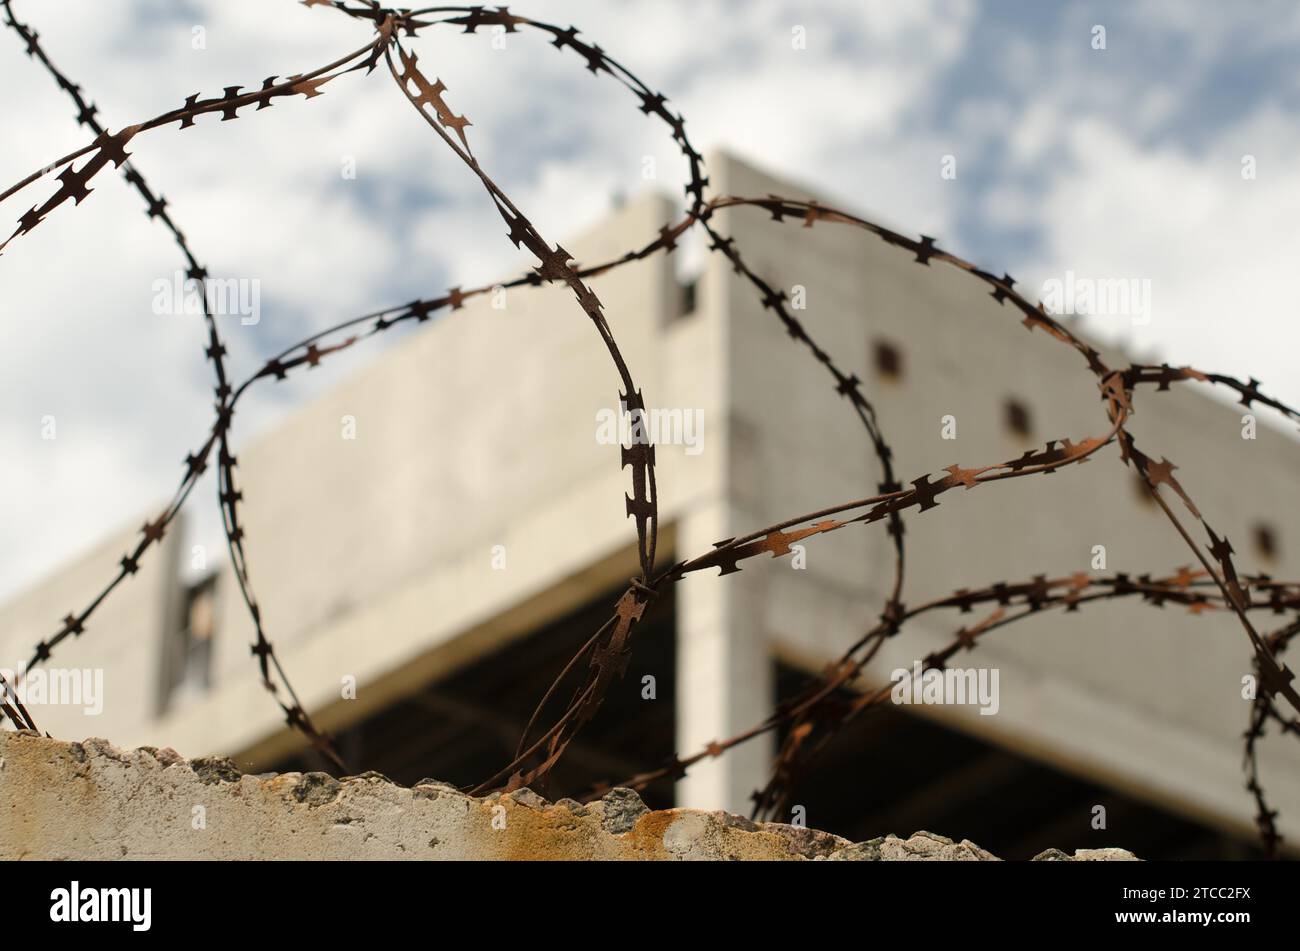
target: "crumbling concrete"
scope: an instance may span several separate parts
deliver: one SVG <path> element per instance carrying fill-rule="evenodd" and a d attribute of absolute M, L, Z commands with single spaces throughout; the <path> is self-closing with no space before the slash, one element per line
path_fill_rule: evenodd
<path fill-rule="evenodd" d="M 829 833 L 782 824 L 758 823 L 727 813 L 678 809 L 650 812 L 634 792 L 619 788 L 589 805 L 567 800 L 549 803 L 528 789 L 475 799 L 447 784 L 427 779 L 408 789 L 375 772 L 338 780 L 321 773 L 245 776 L 228 760 L 214 757 L 186 760 L 170 749 L 121 750 L 100 739 L 68 744 L 32 733 L 0 733 L 0 859 L 335 859 L 887 860 L 995 861 L 996 857 L 972 843 L 920 831 L 905 840 L 891 835 L 856 844 Z M 1133 859 L 1132 854 L 1117 848 L 1065 854 L 1053 849 L 1039 858 L 1058 860 Z"/>

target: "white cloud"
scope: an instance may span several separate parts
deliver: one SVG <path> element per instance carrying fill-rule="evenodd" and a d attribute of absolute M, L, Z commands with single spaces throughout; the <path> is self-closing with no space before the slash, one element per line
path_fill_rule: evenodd
<path fill-rule="evenodd" d="M 1152 290 L 1151 323 L 1143 326 L 1125 318 L 1091 318 L 1085 325 L 1095 333 L 1174 363 L 1264 380 L 1266 392 L 1300 405 L 1300 381 L 1295 378 L 1295 355 L 1300 338 L 1293 312 L 1294 261 L 1300 256 L 1300 237 L 1291 225 L 1300 211 L 1300 173 L 1290 158 L 1300 146 L 1300 127 L 1275 109 L 1266 108 L 1218 134 L 1202 154 L 1193 156 L 1175 148 L 1145 149 L 1118 129 L 1091 119 L 1071 123 L 1064 137 L 1067 159 L 1037 203 L 1037 218 L 1044 227 L 1044 242 L 1033 270 L 1042 277 L 1060 276 L 1067 268 L 1084 277 L 1149 279 Z M 1243 180 L 1241 159 L 1244 154 L 1254 155 L 1260 172 L 1256 180 Z"/>

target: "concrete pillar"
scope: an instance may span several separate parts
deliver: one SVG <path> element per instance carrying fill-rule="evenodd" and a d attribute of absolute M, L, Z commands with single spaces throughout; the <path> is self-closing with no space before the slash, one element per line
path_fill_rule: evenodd
<path fill-rule="evenodd" d="M 682 580 L 678 589 L 677 632 L 677 746 L 680 755 L 689 755 L 715 740 L 723 740 L 746 729 L 771 712 L 774 704 L 773 668 L 763 616 L 763 594 L 753 573 L 745 571 L 721 579 L 711 570 Z M 747 815 L 752 805 L 751 793 L 766 781 L 774 745 L 769 737 L 759 737 L 722 755 L 697 764 L 677 786 L 677 806 L 727 810 Z M 734 534 L 734 516 L 726 502 L 713 502 L 686 515 L 679 524 L 679 548 L 685 558 L 707 551 L 715 542 Z"/>

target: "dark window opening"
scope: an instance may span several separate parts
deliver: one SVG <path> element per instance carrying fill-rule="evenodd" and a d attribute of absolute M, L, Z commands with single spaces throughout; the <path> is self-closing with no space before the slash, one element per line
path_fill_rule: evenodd
<path fill-rule="evenodd" d="M 691 280 L 680 285 L 680 309 L 679 314 L 682 318 L 688 316 L 695 311 L 697 304 L 697 281 Z"/>
<path fill-rule="evenodd" d="M 1135 493 L 1140 503 L 1146 507 L 1154 507 L 1156 502 L 1151 489 L 1144 478 L 1139 475 L 1135 475 L 1133 485 Z"/>
<path fill-rule="evenodd" d="M 875 369 L 878 376 L 882 379 L 896 381 L 902 379 L 903 367 L 903 358 L 899 349 L 892 344 L 884 341 L 876 341 L 873 348 Z"/>
<path fill-rule="evenodd" d="M 1021 400 L 1010 398 L 1004 403 L 1004 419 L 1007 429 L 1018 437 L 1028 437 L 1032 435 L 1032 420 L 1029 408 Z"/>
<path fill-rule="evenodd" d="M 804 806 L 808 826 L 860 841 L 891 833 L 904 838 L 920 830 L 972 841 L 1005 860 L 1026 860 L 1051 847 L 1071 854 L 1077 849 L 1121 845 L 1143 859 L 1256 859 L 1265 857 L 1250 839 L 1241 839 L 1164 811 L 1147 803 L 939 725 L 891 704 L 864 712 L 844 727 L 795 785 L 791 804 Z M 792 699 L 809 680 L 807 672 L 777 663 L 777 688 L 781 702 Z M 1105 806 L 1107 828 L 1101 831 L 1091 828 L 1094 805 Z"/>
<path fill-rule="evenodd" d="M 1273 561 L 1277 556 L 1277 542 L 1275 533 L 1270 526 L 1263 524 L 1257 524 L 1254 528 L 1253 533 L 1255 549 L 1258 557 L 1267 561 Z"/>
<path fill-rule="evenodd" d="M 171 704 L 187 695 L 205 692 L 211 685 L 212 649 L 216 616 L 216 575 L 214 574 L 186 588 L 180 629 L 175 633 L 169 652 L 166 703 Z"/>
<path fill-rule="evenodd" d="M 486 780 L 509 763 L 535 706 L 573 655 L 610 616 L 623 588 L 604 593 L 578 610 L 462 667 L 336 734 L 340 750 L 352 769 L 376 771 L 409 786 L 426 777 L 467 787 Z M 545 798 L 581 797 L 599 782 L 617 783 L 660 766 L 675 752 L 675 604 L 671 586 L 657 599 L 637 626 L 632 659 L 623 677 L 614 682 L 594 718 L 581 731 L 551 773 L 531 787 Z M 310 750 L 273 765 L 276 772 L 327 770 L 323 760 Z M 659 781 L 641 795 L 653 809 L 673 806 L 672 781 Z M 570 679 L 556 692 L 562 706 L 581 679 Z M 561 706 L 549 706 L 539 722 L 547 726 L 561 713 Z M 647 677 L 654 677 L 654 699 L 644 699 Z M 586 676 L 587 664 L 579 664 L 574 678 Z"/>

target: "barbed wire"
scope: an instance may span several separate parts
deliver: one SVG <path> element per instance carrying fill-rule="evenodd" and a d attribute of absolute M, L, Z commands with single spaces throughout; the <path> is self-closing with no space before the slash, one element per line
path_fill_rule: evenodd
<path fill-rule="evenodd" d="M 187 262 L 186 278 L 197 284 L 208 341 L 205 355 L 214 365 L 214 403 L 218 417 L 214 432 L 219 464 L 218 489 L 226 538 L 241 595 L 255 626 L 256 642 L 251 650 L 257 656 L 263 684 L 284 712 L 287 722 L 301 730 L 318 750 L 342 771 L 347 768 L 330 742 L 317 730 L 295 693 L 266 636 L 247 570 L 237 506 L 241 497 L 234 484 L 235 457 L 230 453 L 228 439 L 233 402 L 224 358 L 227 354 L 205 292 L 208 273 L 195 256 L 186 238 L 169 213 L 167 199 L 152 190 L 133 163 L 123 162 L 124 177 L 146 202 L 148 217 L 164 224 Z M 121 558 L 119 573 L 93 603 L 77 614 L 68 613 L 59 632 L 50 640 L 39 642 L 27 669 L 49 657 L 50 649 L 68 636 L 78 636 L 85 631 L 85 622 L 101 601 L 125 578 L 134 574 L 147 547 L 162 540 L 167 527 L 180 509 L 195 481 L 204 471 L 213 444 L 211 439 L 202 455 L 187 458 L 188 474 L 172 503 L 157 519 L 144 525 L 136 548 Z M 37 33 L 15 18 L 10 0 L 2 0 L 7 25 L 25 42 L 28 55 L 39 61 L 78 107 L 77 122 L 90 128 L 99 140 L 109 140 L 109 132 L 97 121 L 97 108 L 83 97 L 82 90 L 56 67 L 40 44 Z M 63 180 L 66 189 L 82 197 L 90 190 L 74 184 L 74 175 Z M 287 703 L 281 698 L 272 670 L 290 699 Z M 186 102 L 198 108 L 198 93 Z M 273 77 L 264 83 L 264 89 L 271 88 Z M 194 124 L 183 120 L 181 128 Z"/>
<path fill-rule="evenodd" d="M 222 525 L 237 583 L 256 635 L 252 649 L 261 679 L 290 724 L 340 771 L 348 769 L 330 737 L 315 726 L 292 687 L 267 634 L 250 577 L 230 435 L 237 403 L 260 380 L 279 380 L 393 328 L 461 307 L 498 287 L 566 285 L 600 337 L 618 378 L 620 402 L 635 415 L 647 406 L 589 279 L 660 253 L 671 254 L 686 233 L 697 226 L 795 342 L 823 367 L 864 428 L 882 474 L 876 495 L 827 506 L 715 544 L 711 550 L 661 569 L 657 562 L 659 511 L 654 446 L 646 439 L 620 447 L 620 469 L 631 469 L 625 515 L 634 520 L 639 568 L 605 621 L 560 672 L 533 712 L 511 761 L 471 790 L 478 793 L 536 782 L 551 770 L 627 668 L 637 626 L 662 592 L 689 574 L 716 567 L 725 576 L 761 554 L 782 558 L 797 543 L 857 524 L 886 523 L 893 556 L 893 578 L 878 620 L 828 669 L 752 728 L 628 779 L 624 784 L 641 789 L 657 778 L 682 778 L 690 767 L 765 733 L 786 730 L 770 780 L 755 796 L 755 814 L 774 818 L 785 807 L 797 778 L 850 720 L 888 699 L 889 690 L 855 690 L 864 668 L 907 621 L 935 610 L 996 605 L 979 623 L 960 628 L 947 646 L 918 659 L 921 671 L 939 667 L 987 633 L 1056 608 L 1073 611 L 1095 601 L 1137 597 L 1146 605 L 1182 604 L 1194 613 L 1230 611 L 1250 642 L 1258 687 L 1244 739 L 1247 780 L 1265 847 L 1274 853 L 1281 840 L 1259 779 L 1257 744 L 1269 723 L 1300 737 L 1300 720 L 1281 711 L 1280 700 L 1300 713 L 1293 673 L 1277 658 L 1300 629 L 1300 585 L 1237 572 L 1230 543 L 1213 530 L 1175 476 L 1173 462 L 1145 454 L 1126 427 L 1139 386 L 1167 392 L 1175 382 L 1197 382 L 1231 389 L 1247 409 L 1257 403 L 1296 423 L 1300 412 L 1260 391 L 1258 381 L 1163 364 L 1111 369 L 1098 351 L 1017 291 L 1009 274 L 998 276 L 938 247 L 931 236 L 915 239 L 828 205 L 773 196 L 706 196 L 706 165 L 687 137 L 684 117 L 669 110 L 666 99 L 572 27 L 560 27 L 510 13 L 508 7 L 446 6 L 395 10 L 371 0 L 302 0 L 303 5 L 328 7 L 374 29 L 369 43 L 309 72 L 265 79 L 257 89 L 228 85 L 218 97 L 187 96 L 183 106 L 112 133 L 97 120 L 98 108 L 50 60 L 33 29 L 16 20 L 10 0 L 0 0 L 9 27 L 70 98 L 95 139 L 0 193 L 0 203 L 58 171 L 59 189 L 21 216 L 0 253 L 66 203 L 81 204 L 95 175 L 112 164 L 145 200 L 148 215 L 167 227 L 201 290 L 207 277 L 161 195 L 150 188 L 125 149 L 136 137 L 163 127 L 191 128 L 205 114 L 231 121 L 290 97 L 317 98 L 332 80 L 354 73 L 372 74 L 382 63 L 408 102 L 479 181 L 505 224 L 510 242 L 534 256 L 536 267 L 508 283 L 461 289 L 350 318 L 283 349 L 237 386 L 230 385 L 218 328 L 203 293 L 207 358 L 213 362 L 214 420 L 202 444 L 187 456 L 179 484 L 169 503 L 121 560 L 119 571 L 89 604 L 65 617 L 56 633 L 37 642 L 28 669 L 47 660 L 60 643 L 85 633 L 87 620 L 162 538 L 215 454 Z M 967 467 L 957 464 L 901 482 L 876 411 L 856 374 L 845 372 L 793 314 L 787 296 L 747 263 L 734 237 L 721 233 L 716 213 L 741 207 L 766 211 L 774 223 L 847 225 L 906 251 L 923 267 L 942 263 L 966 272 L 999 303 L 1021 314 L 1021 323 L 1076 351 L 1096 380 L 1107 423 L 1100 435 L 1055 439 L 1014 459 Z M 525 28 L 545 34 L 557 51 L 573 51 L 593 75 L 610 77 L 632 92 L 642 113 L 664 123 L 688 165 L 687 210 L 640 247 L 593 266 L 580 266 L 562 246 L 550 244 L 475 158 L 466 129 L 472 122 L 448 104 L 448 86 L 421 69 L 417 53 L 403 42 L 443 26 L 458 26 L 465 35 L 489 27 L 510 34 Z M 1043 474 L 1085 461 L 1114 443 L 1124 464 L 1134 469 L 1199 564 L 1162 578 L 1080 575 L 968 589 L 910 608 L 903 603 L 905 554 L 903 512 L 933 510 L 947 491 Z M 17 729 L 36 729 L 14 688 L 0 677 L 0 711 Z M 1297 621 L 1262 637 L 1248 615 L 1261 610 L 1297 613 Z M 1164 493 L 1175 495 L 1209 540 L 1199 545 Z"/>

